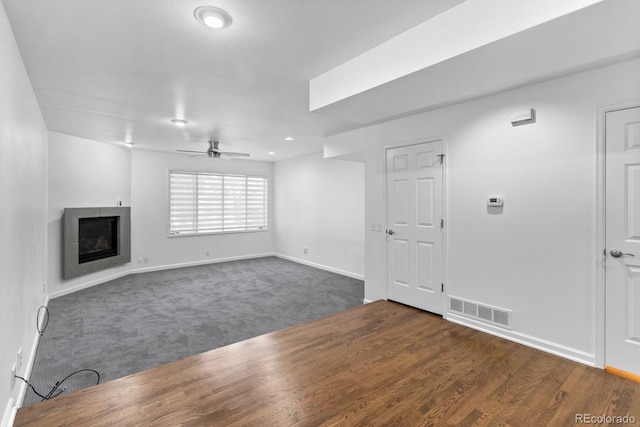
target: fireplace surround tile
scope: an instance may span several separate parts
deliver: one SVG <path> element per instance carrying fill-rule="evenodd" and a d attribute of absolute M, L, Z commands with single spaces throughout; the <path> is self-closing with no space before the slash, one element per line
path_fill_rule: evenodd
<path fill-rule="evenodd" d="M 91 208 L 65 208 L 63 218 L 63 279 L 69 279 L 99 271 L 131 262 L 131 222 L 130 207 L 93 207 Z M 112 217 L 119 216 L 117 235 L 118 233 L 117 255 L 79 264 L 79 249 L 78 245 L 79 239 L 79 218 Z"/>
<path fill-rule="evenodd" d="M 80 218 L 101 217 L 100 208 L 67 208 L 64 210 L 63 231 L 65 247 L 69 243 L 75 243 L 76 245 L 79 239 L 78 230 L 79 230 L 78 221 Z"/>

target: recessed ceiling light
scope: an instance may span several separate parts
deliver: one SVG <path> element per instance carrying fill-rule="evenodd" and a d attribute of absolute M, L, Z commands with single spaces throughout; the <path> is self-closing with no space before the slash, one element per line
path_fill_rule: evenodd
<path fill-rule="evenodd" d="M 288 136 L 283 139 L 286 141 L 292 141 L 295 139 L 292 137 Z"/>
<path fill-rule="evenodd" d="M 225 28 L 231 25 L 232 19 L 230 15 L 225 11 L 219 8 L 214 7 L 210 6 L 202 6 L 195 9 L 194 15 L 198 21 L 210 28 L 216 29 L 220 29 Z"/>
<path fill-rule="evenodd" d="M 271 151 L 266 154 L 270 155 L 275 155 L 275 152 Z"/>
<path fill-rule="evenodd" d="M 188 125 L 188 121 L 181 119 L 172 119 L 171 122 L 175 124 L 175 125 L 179 127 L 184 127 L 187 123 Z"/>

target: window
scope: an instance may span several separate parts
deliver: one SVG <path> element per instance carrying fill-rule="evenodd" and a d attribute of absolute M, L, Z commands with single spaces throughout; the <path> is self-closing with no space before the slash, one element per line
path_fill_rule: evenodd
<path fill-rule="evenodd" d="M 188 172 L 170 171 L 170 234 L 177 235 L 242 231 L 251 231 L 266 230 L 268 226 L 267 212 L 268 196 L 268 178 L 263 176 L 253 176 L 221 174 L 198 172 Z"/>

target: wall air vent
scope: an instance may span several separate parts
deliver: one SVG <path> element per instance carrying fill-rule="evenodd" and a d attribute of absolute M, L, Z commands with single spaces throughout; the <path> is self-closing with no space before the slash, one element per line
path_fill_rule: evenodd
<path fill-rule="evenodd" d="M 450 301 L 450 310 L 453 311 L 459 312 L 463 312 L 463 302 L 460 300 L 451 298 Z"/>
<path fill-rule="evenodd" d="M 463 304 L 464 309 L 463 310 L 464 314 L 474 317 L 478 317 L 477 310 L 478 312 L 478 306 L 477 304 L 464 301 Z"/>
<path fill-rule="evenodd" d="M 453 313 L 458 314 L 475 319 L 482 322 L 487 323 L 509 329 L 511 329 L 511 311 L 471 301 L 465 300 L 455 297 L 449 297 L 449 311 Z"/>

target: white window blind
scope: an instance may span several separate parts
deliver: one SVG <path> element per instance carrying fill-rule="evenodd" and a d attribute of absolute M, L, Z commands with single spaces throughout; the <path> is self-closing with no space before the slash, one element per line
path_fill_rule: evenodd
<path fill-rule="evenodd" d="M 239 231 L 264 230 L 268 228 L 268 182 L 267 177 L 238 175 L 218 174 L 199 172 L 188 172 L 170 171 L 170 234 L 174 235 Z"/>

